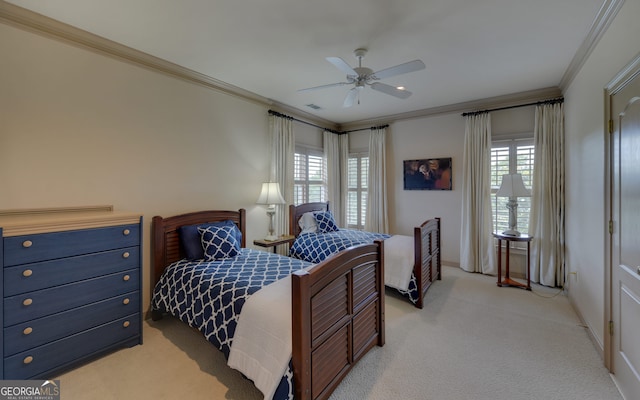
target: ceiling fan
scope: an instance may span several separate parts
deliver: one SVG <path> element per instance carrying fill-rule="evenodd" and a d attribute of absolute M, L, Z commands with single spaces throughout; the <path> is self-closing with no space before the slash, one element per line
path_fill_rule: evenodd
<path fill-rule="evenodd" d="M 342 107 L 351 107 L 357 99 L 359 104 L 359 93 L 368 85 L 374 90 L 399 98 L 404 99 L 408 98 L 412 93 L 404 88 L 400 88 L 385 84 L 377 81 L 390 77 L 420 70 L 425 68 L 425 64 L 420 60 L 414 60 L 378 71 L 374 72 L 372 69 L 362 66 L 362 59 L 368 51 L 360 47 L 353 52 L 358 61 L 358 67 L 353 68 L 341 58 L 337 57 L 326 57 L 326 60 L 345 73 L 346 73 L 346 82 L 340 82 L 297 90 L 299 92 L 310 91 L 314 90 L 346 85 L 355 85 L 348 92 Z"/>

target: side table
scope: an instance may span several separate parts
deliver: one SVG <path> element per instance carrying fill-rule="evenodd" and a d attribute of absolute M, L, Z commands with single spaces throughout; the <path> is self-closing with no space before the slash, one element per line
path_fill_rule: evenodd
<path fill-rule="evenodd" d="M 296 237 L 289 235 L 283 235 L 272 241 L 261 239 L 257 239 L 253 241 L 254 245 L 260 246 L 265 248 L 272 247 L 275 254 L 276 252 L 277 246 L 288 243 L 293 243 Z"/>
<path fill-rule="evenodd" d="M 533 237 L 526 234 L 522 234 L 518 236 L 506 235 L 498 232 L 494 232 L 493 235 L 498 241 L 497 252 L 497 263 L 498 271 L 497 286 L 501 287 L 504 286 L 510 286 L 522 288 L 531 291 L 530 280 L 530 243 Z M 526 277 L 527 281 L 526 285 L 510 278 L 509 273 L 510 246 L 512 242 L 526 242 L 527 247 L 526 256 L 526 266 L 527 264 Z M 503 239 L 506 242 L 505 247 L 505 253 L 506 257 L 505 264 L 505 276 L 503 280 L 502 276 L 501 264 L 502 258 L 502 243 Z"/>

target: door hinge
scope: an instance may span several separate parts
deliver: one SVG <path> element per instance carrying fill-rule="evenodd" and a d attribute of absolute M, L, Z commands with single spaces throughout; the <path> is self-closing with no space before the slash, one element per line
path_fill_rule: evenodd
<path fill-rule="evenodd" d="M 608 226 L 609 234 L 612 235 L 613 233 L 613 221 L 611 220 L 609 220 Z"/>
<path fill-rule="evenodd" d="M 610 119 L 608 122 L 608 129 L 610 134 L 613 133 L 614 126 L 614 122 L 613 119 Z"/>
<path fill-rule="evenodd" d="M 610 336 L 613 336 L 614 332 L 614 323 L 613 321 L 609 321 L 609 332 Z"/>

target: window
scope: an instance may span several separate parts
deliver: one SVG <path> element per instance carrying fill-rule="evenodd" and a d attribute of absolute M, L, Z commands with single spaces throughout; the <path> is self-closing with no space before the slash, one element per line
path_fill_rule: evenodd
<path fill-rule="evenodd" d="M 298 147 L 294 157 L 294 205 L 310 202 L 325 202 L 327 189 L 326 184 L 326 168 L 323 153 L 319 151 L 308 148 Z"/>
<path fill-rule="evenodd" d="M 507 174 L 521 173 L 526 188 L 531 189 L 532 185 L 534 162 L 534 148 L 532 139 L 516 139 L 508 140 L 494 141 L 491 151 L 491 199 L 494 231 L 501 232 L 508 229 L 509 221 L 509 213 L 506 205 L 509 198 L 501 197 L 497 197 L 496 193 L 501 185 L 502 175 Z M 517 228 L 520 232 L 527 233 L 529 230 L 529 216 L 531 205 L 531 197 L 518 197 L 517 220 Z"/>
<path fill-rule="evenodd" d="M 346 208 L 347 228 L 354 229 L 364 229 L 366 216 L 367 202 L 368 174 L 369 158 L 367 153 L 354 153 L 349 155 L 348 162 L 347 181 L 347 200 Z"/>

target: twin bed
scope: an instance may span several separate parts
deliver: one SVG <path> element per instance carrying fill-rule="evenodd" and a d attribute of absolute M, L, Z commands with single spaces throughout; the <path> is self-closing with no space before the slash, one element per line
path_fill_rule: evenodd
<path fill-rule="evenodd" d="M 228 358 L 230 365 L 252 380 L 268 399 L 326 399 L 358 360 L 374 347 L 384 345 L 384 254 L 382 241 L 355 246 L 339 252 L 316 264 L 257 250 L 245 249 L 246 212 L 242 209 L 238 211 L 202 211 L 165 218 L 154 217 L 152 223 L 152 266 L 154 278 L 151 312 L 154 320 L 161 318 L 163 313 L 168 313 L 197 329 Z M 204 248 L 204 259 L 189 259 L 190 246 Z M 265 319 L 263 325 L 252 324 L 246 314 Z M 274 315 L 266 315 L 271 311 L 277 311 Z"/>
<path fill-rule="evenodd" d="M 336 252 L 357 244 L 370 243 L 379 240 L 385 240 L 385 282 L 387 287 L 398 291 L 418 308 L 423 308 L 425 295 L 432 282 L 441 279 L 440 228 L 440 218 L 428 219 L 414 229 L 414 237 L 391 235 L 337 228 L 330 219 L 328 202 L 315 202 L 289 206 L 289 233 L 296 238 L 290 249 L 290 255 L 296 258 L 316 263 L 321 261 Z M 323 218 L 311 217 L 320 213 L 328 216 L 328 225 Z"/>
<path fill-rule="evenodd" d="M 151 310 L 153 320 L 159 320 L 166 312 L 198 330 L 226 356 L 229 366 L 238 370 L 251 380 L 267 399 L 327 399 L 350 369 L 370 350 L 385 343 L 385 264 L 387 248 L 393 249 L 389 235 L 373 234 L 356 239 L 351 238 L 337 246 L 320 251 L 322 259 L 310 261 L 246 248 L 246 211 L 241 209 L 237 211 L 216 210 L 188 213 L 165 218 L 157 216 L 152 219 L 152 266 L 154 281 Z M 412 260 L 410 290 L 403 293 L 419 308 L 423 308 L 425 292 L 435 279 L 440 279 L 440 219 L 434 217 L 414 229 L 413 248 L 407 252 Z M 329 210 L 329 203 L 310 203 L 290 208 L 290 232 L 299 239 L 305 236 L 299 223 L 302 216 Z"/>

